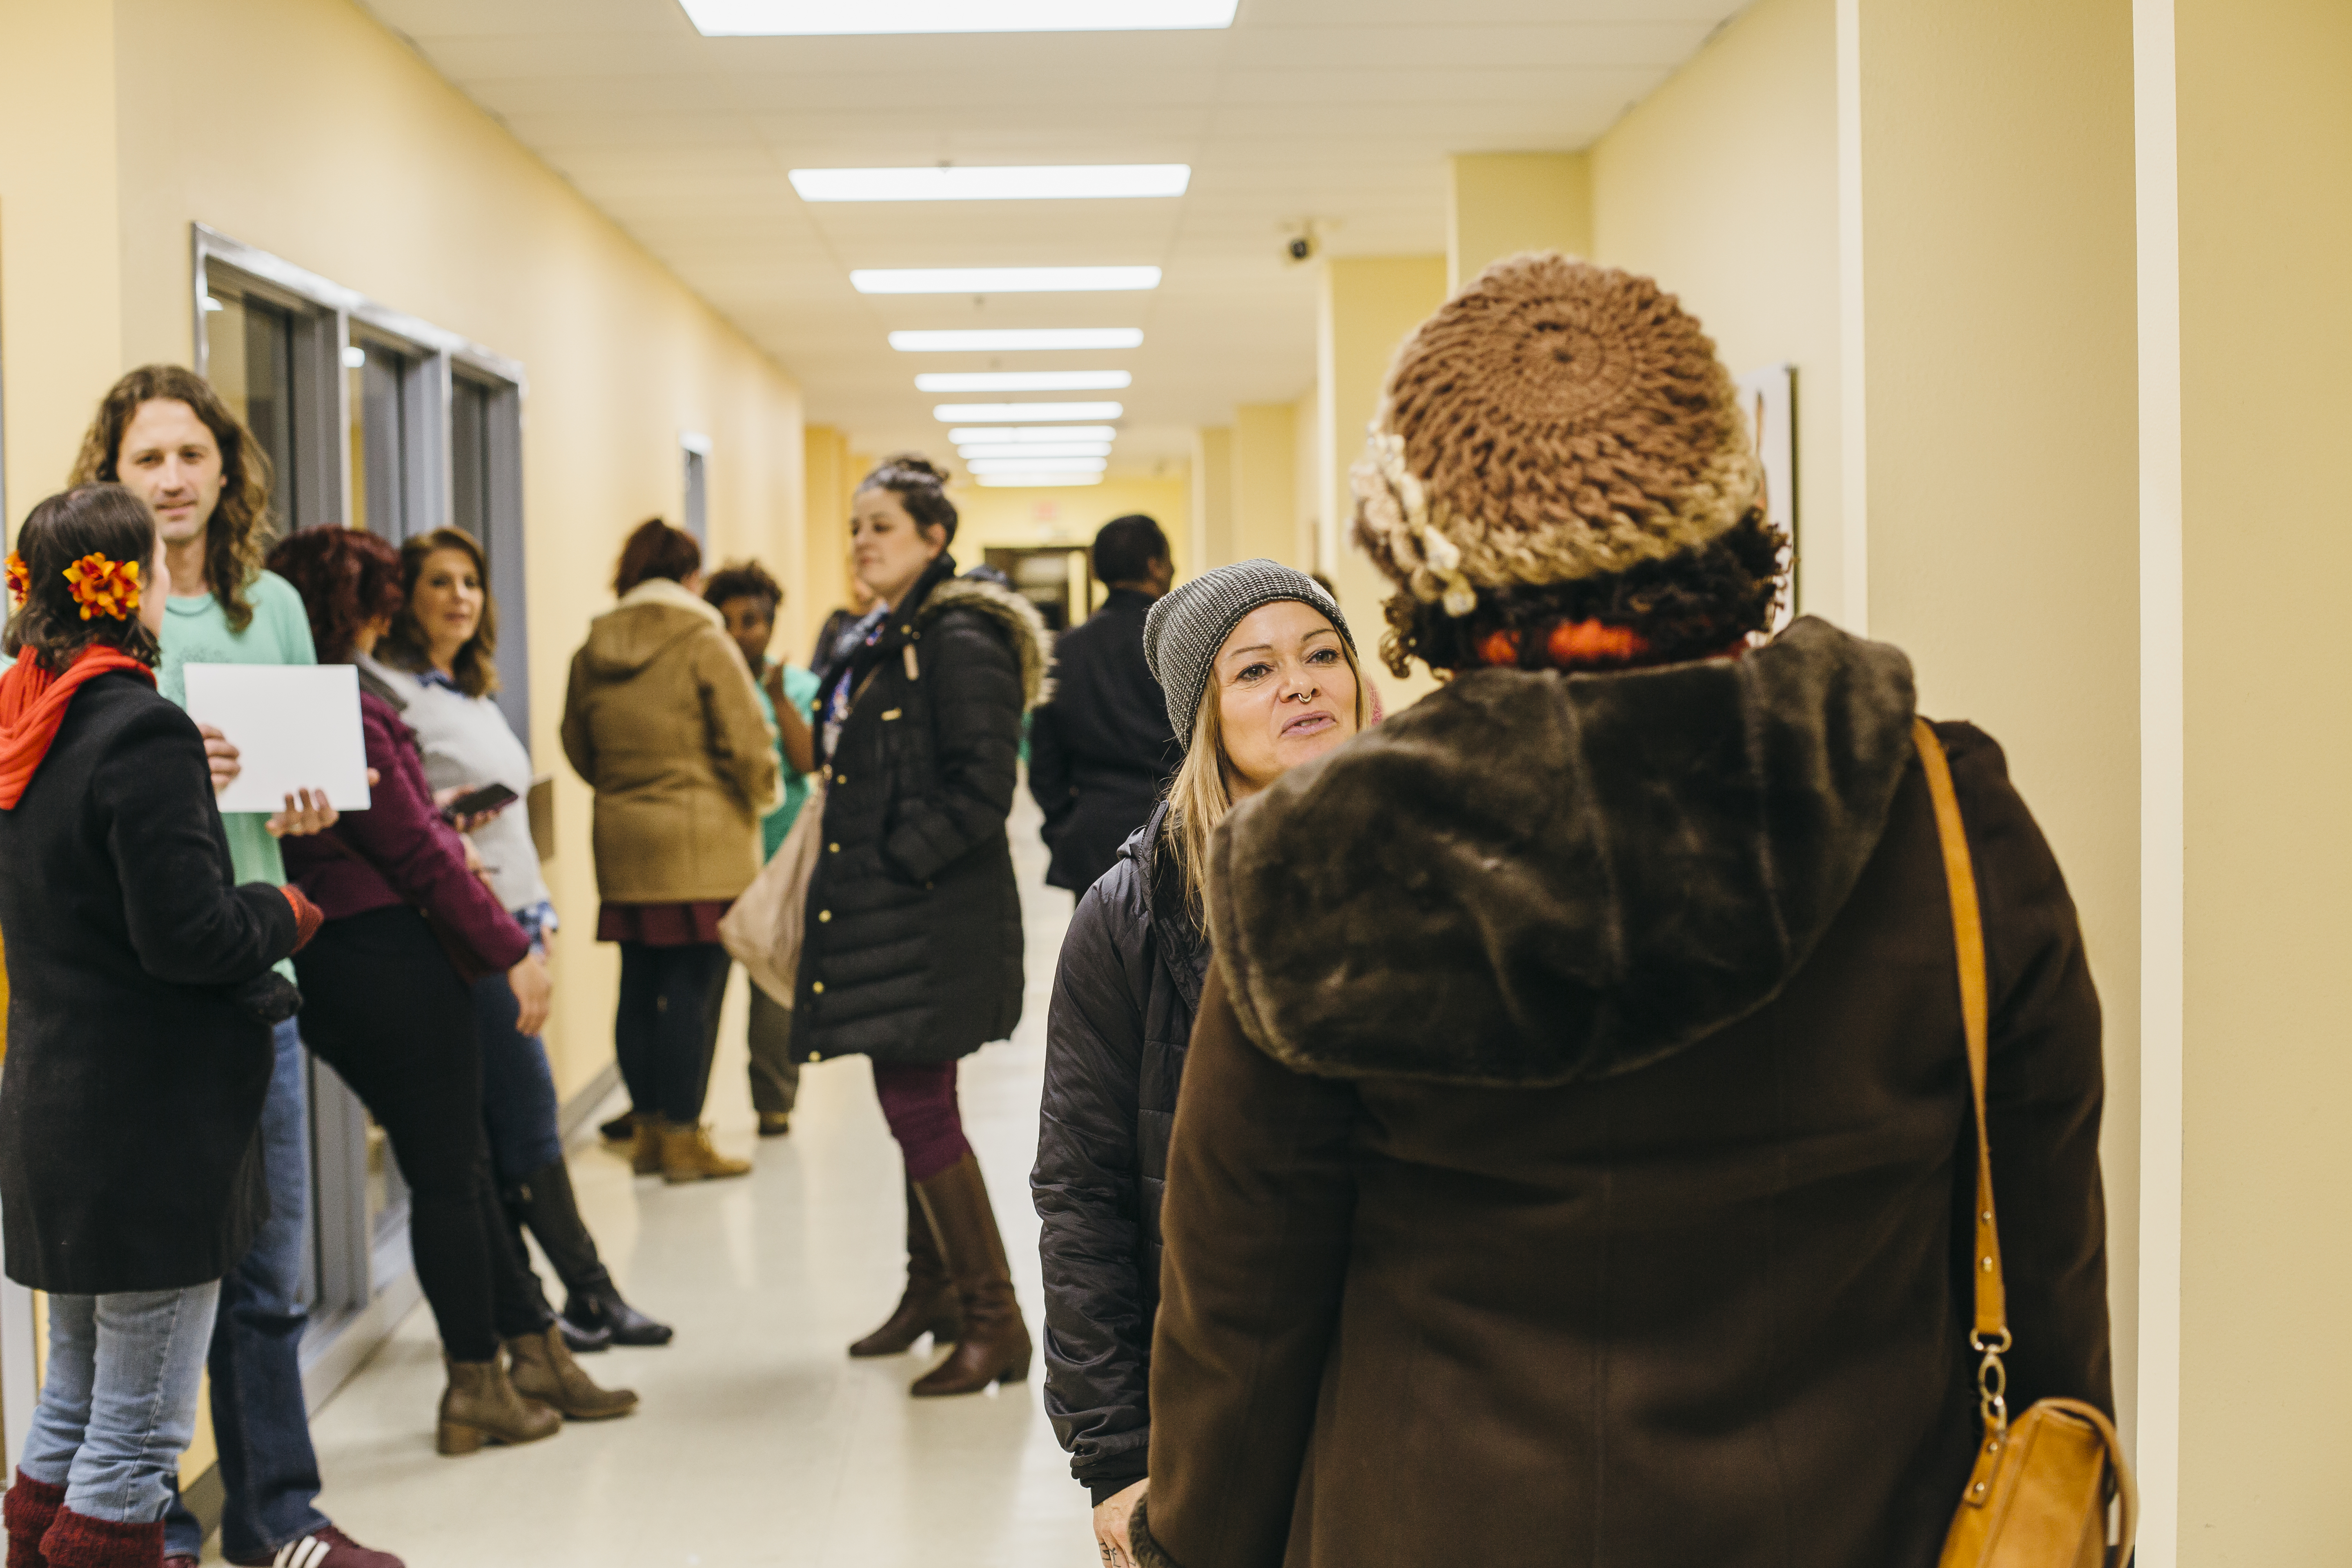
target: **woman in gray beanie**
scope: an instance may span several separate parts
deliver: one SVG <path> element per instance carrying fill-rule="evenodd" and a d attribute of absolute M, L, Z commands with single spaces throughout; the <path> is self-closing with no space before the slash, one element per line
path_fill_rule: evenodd
<path fill-rule="evenodd" d="M 1335 601 L 1307 575 L 1261 559 L 1212 570 L 1157 601 L 1145 625 L 1145 651 L 1187 755 L 1165 803 L 1126 841 L 1118 862 L 1080 900 L 1061 953 L 1050 1008 L 1038 1161 L 1033 1175 L 1046 1296 L 1046 1406 L 1078 1480 L 1088 1488 L 1106 1563 L 1129 1561 L 1127 1519 L 1145 1489 L 1150 1342 L 1160 1273 L 1159 1206 L 1183 1056 L 1209 963 L 1200 878 L 1211 833 L 1233 805 L 1356 734 L 1370 713 L 1371 688 L 1360 676 L 1353 639 Z"/>

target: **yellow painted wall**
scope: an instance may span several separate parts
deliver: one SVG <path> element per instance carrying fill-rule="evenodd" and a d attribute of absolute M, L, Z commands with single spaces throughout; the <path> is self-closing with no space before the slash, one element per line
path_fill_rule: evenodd
<path fill-rule="evenodd" d="M 577 1086 L 609 1060 L 614 962 L 591 940 L 597 901 L 587 844 L 589 794 L 563 764 L 556 737 L 566 664 L 591 613 L 610 604 L 609 575 L 623 534 L 646 515 L 678 511 L 681 430 L 712 437 L 710 517 L 713 552 L 792 562 L 801 555 L 802 449 L 797 388 L 778 367 L 357 6 L 298 0 L 122 0 L 111 5 L 11 0 L 0 10 L 0 228 L 10 507 L 18 510 L 61 482 L 95 399 L 130 364 L 193 357 L 190 224 L 198 221 L 523 362 L 529 376 L 524 444 L 535 758 L 558 777 L 562 852 L 548 870 L 565 924 L 550 1041 L 562 1088 Z"/>
<path fill-rule="evenodd" d="M 1232 535 L 1228 560 L 1268 558 L 1297 566 L 1305 563 L 1297 553 L 1298 526 L 1295 478 L 1297 463 L 1294 407 L 1287 404 L 1239 405 L 1232 428 Z"/>
<path fill-rule="evenodd" d="M 1230 425 L 1195 428 L 1190 487 L 1191 560 L 1200 565 L 1220 564 L 1234 559 L 1234 432 Z"/>
<path fill-rule="evenodd" d="M 2345 584 L 2352 581 L 2352 505 L 2341 477 L 2352 418 L 2352 295 L 2346 288 L 2352 222 L 2352 10 L 2340 0 L 2180 0 L 2177 7 L 2186 750 L 2186 946 L 2179 1562 L 2187 1568 L 2337 1563 L 2347 1557 L 2340 1489 L 2352 1468 L 2352 1356 L 2342 1304 L 2352 1293 L 2344 1215 L 2352 1212 L 2352 1158 L 2342 1124 L 2352 1080 L 2341 979 L 2352 943 L 2352 723 L 2338 679 Z"/>
<path fill-rule="evenodd" d="M 1291 405 L 1292 422 L 1294 536 L 1290 553 L 1280 558 L 1303 570 L 1316 570 L 1323 505 L 1320 375 L 1318 361 L 1318 380 Z"/>
<path fill-rule="evenodd" d="M 1817 612 L 1840 605 L 1839 285 L 1835 0 L 1761 0 L 1712 39 L 1695 58 L 1620 121 L 1591 151 L 1592 254 L 1599 261 L 1656 278 L 1701 320 L 1737 374 L 1786 362 L 1797 366 L 1801 606 Z"/>
<path fill-rule="evenodd" d="M 979 565 L 988 546 L 1024 547 L 1057 543 L 1087 548 L 1101 526 L 1118 516 L 1139 512 L 1154 517 L 1169 538 L 1180 578 L 1194 571 L 1190 548 L 1191 496 L 1188 479 L 1173 476 L 1158 479 L 1113 475 L 1093 487 L 986 488 L 966 484 L 950 487 L 950 495 L 961 514 L 955 552 L 963 566 Z"/>
<path fill-rule="evenodd" d="M 1586 153 L 1525 153 L 1458 155 L 1449 159 L 1448 293 L 1457 292 L 1491 262 L 1523 251 L 1555 250 L 1576 256 L 1589 256 L 1593 243 L 1591 159 Z"/>
<path fill-rule="evenodd" d="M 798 582 L 786 582 L 789 631 L 780 629 L 779 646 L 795 664 L 808 657 L 817 630 L 835 608 L 849 606 L 848 521 L 856 478 L 845 433 L 832 426 L 809 426 L 803 430 L 805 519 L 802 576 Z"/>

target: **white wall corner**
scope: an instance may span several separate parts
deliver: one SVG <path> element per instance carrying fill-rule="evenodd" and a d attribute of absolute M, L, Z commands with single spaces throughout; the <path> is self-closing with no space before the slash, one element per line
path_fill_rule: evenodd
<path fill-rule="evenodd" d="M 1836 32 L 1840 402 L 1840 604 L 1818 608 L 1856 637 L 1869 635 L 1868 558 L 1867 411 L 1864 290 L 1861 0 L 1837 0 Z"/>

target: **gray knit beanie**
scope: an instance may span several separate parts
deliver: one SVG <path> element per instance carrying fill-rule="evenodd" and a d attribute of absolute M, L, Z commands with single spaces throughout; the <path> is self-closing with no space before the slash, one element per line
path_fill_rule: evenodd
<path fill-rule="evenodd" d="M 1148 667 L 1163 689 L 1171 725 L 1180 744 L 1189 745 L 1197 710 L 1220 646 L 1243 618 L 1267 603 L 1302 601 L 1324 614 L 1354 653 L 1356 644 L 1336 601 L 1311 577 L 1270 560 L 1257 559 L 1215 568 L 1188 581 L 1156 601 L 1148 615 L 1143 639 Z"/>

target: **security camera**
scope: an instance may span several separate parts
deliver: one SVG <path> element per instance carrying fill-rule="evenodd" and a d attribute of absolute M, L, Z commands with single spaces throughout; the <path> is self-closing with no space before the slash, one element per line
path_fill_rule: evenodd
<path fill-rule="evenodd" d="M 1313 258 L 1319 247 L 1316 237 L 1311 233 L 1292 236 L 1284 244 L 1284 256 L 1287 264 L 1294 265 L 1303 264 Z"/>

